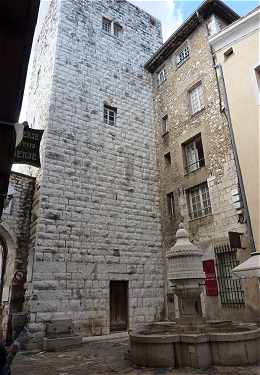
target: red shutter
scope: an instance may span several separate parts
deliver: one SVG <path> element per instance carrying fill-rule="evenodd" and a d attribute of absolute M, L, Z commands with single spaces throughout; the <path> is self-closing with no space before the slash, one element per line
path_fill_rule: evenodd
<path fill-rule="evenodd" d="M 203 261 L 203 270 L 206 276 L 205 284 L 206 286 L 206 292 L 207 296 L 218 296 L 218 287 L 216 278 L 216 274 L 215 269 L 214 260 L 205 260 L 207 261 Z"/>

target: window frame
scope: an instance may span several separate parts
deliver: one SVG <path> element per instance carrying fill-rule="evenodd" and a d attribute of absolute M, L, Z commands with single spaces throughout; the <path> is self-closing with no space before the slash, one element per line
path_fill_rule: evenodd
<path fill-rule="evenodd" d="M 175 63 L 177 68 L 178 68 L 184 64 L 188 59 L 189 61 L 190 56 L 190 52 L 191 50 L 188 41 L 186 40 L 176 52 L 175 55 Z M 182 54 L 184 54 L 184 58 L 180 58 L 181 53 Z"/>
<path fill-rule="evenodd" d="M 162 127 L 162 135 L 167 134 L 169 131 L 168 115 L 169 114 L 166 114 L 162 117 L 161 121 Z"/>
<path fill-rule="evenodd" d="M 189 215 L 191 220 L 199 219 L 201 218 L 212 214 L 212 209 L 209 191 L 207 182 L 204 182 L 200 184 L 192 187 L 186 190 L 188 204 L 189 210 Z M 192 195 L 196 190 L 198 191 L 197 198 L 195 197 L 197 196 Z M 203 195 L 206 191 L 206 199 L 204 199 Z M 210 203 L 207 205 L 205 205 L 205 201 L 206 202 Z M 204 192 L 201 189 L 206 188 Z M 197 205 L 198 208 L 194 209 Z M 201 212 L 201 214 L 198 213 Z"/>
<path fill-rule="evenodd" d="M 120 38 L 122 34 L 123 30 L 123 27 L 117 22 L 113 22 L 113 34 L 116 38 Z"/>
<path fill-rule="evenodd" d="M 164 163 L 165 169 L 167 169 L 171 167 L 171 152 L 169 151 L 170 152 L 166 152 L 164 155 Z"/>
<path fill-rule="evenodd" d="M 243 307 L 245 304 L 245 300 L 244 291 L 241 284 L 241 280 L 232 278 L 232 269 L 238 265 L 239 263 L 237 256 L 237 249 L 231 248 L 229 244 L 222 243 L 224 244 L 215 245 L 214 248 L 216 263 L 217 276 L 220 294 L 221 305 L 225 307 Z"/>
<path fill-rule="evenodd" d="M 201 133 L 198 134 L 182 144 L 183 156 L 184 162 L 184 166 L 185 174 L 189 174 L 198 170 L 204 167 L 205 165 L 205 155 L 204 150 Z M 189 163 L 188 147 L 191 147 L 192 144 L 196 148 L 197 154 L 196 160 L 192 163 Z M 197 146 L 198 142 L 199 140 L 201 144 L 202 158 L 199 157 L 199 150 Z M 193 166 L 195 167 L 197 168 L 193 168 Z"/>
<path fill-rule="evenodd" d="M 117 108 L 115 107 L 110 106 L 106 104 L 104 104 L 103 113 L 103 120 L 105 125 L 112 126 L 116 126 L 117 110 Z M 110 114 L 112 113 L 113 115 L 113 119 L 111 122 Z"/>
<path fill-rule="evenodd" d="M 123 32 L 123 28 L 119 23 L 119 22 L 114 21 L 111 19 L 107 17 L 103 16 L 102 19 L 102 31 L 106 34 L 112 36 L 113 36 L 119 40 Z M 109 26 L 109 30 L 108 27 L 105 26 Z"/>
<path fill-rule="evenodd" d="M 102 31 L 109 35 L 112 35 L 112 23 L 113 23 L 111 19 L 110 21 L 110 19 L 103 16 L 102 19 Z M 110 27 L 109 32 L 105 27 L 105 25 L 109 25 Z"/>
<path fill-rule="evenodd" d="M 167 78 L 166 77 L 166 71 L 165 67 L 162 67 L 159 71 L 158 69 L 157 76 L 157 81 L 158 87 L 165 82 Z M 162 79 L 161 77 L 162 74 Z"/>
<path fill-rule="evenodd" d="M 193 116 L 205 109 L 206 105 L 204 91 L 204 89 L 202 81 L 199 81 L 189 89 L 188 94 L 189 98 L 189 102 L 191 114 Z M 196 111 L 193 102 L 192 95 L 195 91 L 200 89 L 201 87 L 201 93 L 198 93 L 196 99 L 197 100 L 199 100 L 199 107 Z"/>
<path fill-rule="evenodd" d="M 175 200 L 174 193 L 175 192 L 169 192 L 171 193 L 167 193 L 166 197 L 167 203 L 167 212 L 168 216 L 171 220 L 176 218 Z"/>

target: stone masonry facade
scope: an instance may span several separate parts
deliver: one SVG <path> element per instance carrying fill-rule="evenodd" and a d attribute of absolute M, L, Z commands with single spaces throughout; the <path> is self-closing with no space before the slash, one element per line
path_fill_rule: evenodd
<path fill-rule="evenodd" d="M 9 184 L 9 189 L 12 193 L 13 197 L 8 206 L 4 212 L 0 226 L 0 238 L 4 246 L 4 251 L 1 255 L 2 287 L 2 335 L 10 339 L 12 335 L 10 317 L 10 312 L 13 314 L 23 312 L 25 292 L 24 283 L 26 281 L 28 257 L 30 244 L 30 229 L 32 201 L 35 183 L 35 178 L 18 173 L 12 172 Z M 19 285 L 15 284 L 13 280 L 16 272 L 22 272 L 24 276 Z"/>
<path fill-rule="evenodd" d="M 208 41 L 207 19 L 202 19 L 183 41 L 183 45 L 174 50 L 154 72 L 149 71 L 147 61 L 157 54 L 162 44 L 160 22 L 125 0 L 52 0 L 41 32 L 36 42 L 27 118 L 33 128 L 44 129 L 41 151 L 41 169 L 25 168 L 34 178 L 14 173 L 11 178 L 18 192 L 14 199 L 15 215 L 4 215 L 4 224 L 0 224 L 0 234 L 6 243 L 8 251 L 7 275 L 13 275 L 16 270 L 24 271 L 27 282 L 18 292 L 12 290 L 4 311 L 6 328 L 10 312 L 30 312 L 30 329 L 35 336 L 30 342 L 32 347 L 41 345 L 47 322 L 54 320 L 72 319 L 77 334 L 82 336 L 103 335 L 110 333 L 115 312 L 111 306 L 113 298 L 112 287 L 120 284 L 120 294 L 127 285 L 127 296 L 118 297 L 119 315 L 124 314 L 129 330 L 140 324 L 167 318 L 175 319 L 178 314 L 176 300 L 167 283 L 167 251 L 175 242 L 175 234 L 181 220 L 191 235 L 191 240 L 199 245 L 204 251 L 203 261 L 214 261 L 217 273 L 215 248 L 229 242 L 228 232 L 242 233 L 242 248 L 237 250 L 237 262 L 248 258 L 250 250 L 246 224 L 243 220 L 243 210 L 234 199 L 239 194 L 238 180 L 228 125 L 222 107 L 221 94 Z M 244 303 L 231 307 L 232 303 L 223 306 L 219 282 L 217 296 L 202 295 L 202 314 L 210 319 L 254 320 L 257 314 L 255 284 L 254 280 L 242 283 Z M 207 187 L 210 210 L 193 218 L 191 192 L 202 184 Z M 187 169 L 187 145 L 198 139 L 203 163 L 191 170 Z M 191 109 L 191 93 L 199 84 L 202 88 L 204 106 L 194 114 Z M 189 50 L 189 55 L 182 64 L 176 65 L 176 55 L 185 44 Z M 221 27 L 225 27 L 225 19 L 217 18 Z M 5 285 L 13 286 L 10 276 Z M 200 192 L 200 204 L 206 204 Z M 158 73 L 163 71 L 160 81 L 158 85 Z M 121 309 L 125 297 L 129 302 Z"/>
<path fill-rule="evenodd" d="M 58 319 L 72 319 L 78 333 L 84 336 L 110 333 L 109 283 L 116 280 L 128 282 L 129 309 L 128 314 L 128 329 L 138 324 L 162 319 L 164 311 L 164 275 L 161 247 L 158 170 L 156 165 L 155 134 L 153 123 L 152 77 L 144 68 L 144 64 L 161 45 L 161 25 L 156 19 L 126 1 L 54 0 L 36 45 L 28 117 L 28 121 L 36 128 L 45 129 L 41 150 L 42 169 L 37 174 L 31 237 L 35 240 L 31 248 L 27 284 L 31 320 L 30 327 L 34 334 L 36 343 L 40 342 L 43 335 L 46 321 Z M 104 105 L 117 114 L 114 126 L 104 124 Z M 102 30 L 103 16 L 113 28 L 118 27 L 118 35 L 113 35 Z"/>
<path fill-rule="evenodd" d="M 160 171 L 160 194 L 162 225 L 163 249 L 164 255 L 175 242 L 175 234 L 179 224 L 182 220 L 190 233 L 192 241 L 196 242 L 204 251 L 203 261 L 214 259 L 216 267 L 216 258 L 214 252 L 214 247 L 220 244 L 229 242 L 228 231 L 242 233 L 244 247 L 248 246 L 247 228 L 245 223 L 240 223 L 241 212 L 233 203 L 233 196 L 238 190 L 238 181 L 227 121 L 221 109 L 219 90 L 214 64 L 208 42 L 207 20 L 204 20 L 188 37 L 183 43 L 188 43 L 190 54 L 188 59 L 178 67 L 176 63 L 176 55 L 180 49 L 175 50 L 154 73 L 154 97 L 157 157 Z M 250 293 L 250 289 L 255 288 L 254 282 L 249 282 L 242 285 L 245 292 L 245 306 L 222 306 L 220 296 L 204 296 L 204 310 L 206 316 L 211 319 L 229 318 L 238 319 L 244 319 L 255 318 L 257 314 L 255 299 Z M 193 219 L 190 213 L 189 193 L 190 189 L 207 182 L 212 212 Z M 204 165 L 191 171 L 187 171 L 186 164 L 185 146 L 197 136 L 201 137 L 205 162 Z M 191 109 L 190 91 L 199 84 L 203 86 L 204 108 L 193 115 Z M 175 318 L 174 301 L 169 288 L 168 312 L 170 318 Z M 238 259 L 241 261 L 249 256 L 250 248 L 238 250 Z M 164 68 L 166 79 L 158 85 L 157 75 Z M 166 196 L 173 194 L 173 207 Z M 167 121 L 167 131 L 165 131 L 165 117 Z"/>

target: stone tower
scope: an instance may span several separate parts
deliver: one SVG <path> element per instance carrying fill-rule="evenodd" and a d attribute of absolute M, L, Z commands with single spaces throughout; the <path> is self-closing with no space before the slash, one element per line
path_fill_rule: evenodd
<path fill-rule="evenodd" d="M 114 330 L 125 330 L 137 324 L 159 319 L 163 308 L 163 276 L 161 254 L 160 219 L 158 185 L 158 174 L 156 169 L 152 107 L 152 79 L 150 74 L 144 70 L 144 65 L 161 44 L 161 25 L 156 19 L 126 1 L 106 0 L 53 0 L 49 12 L 35 47 L 35 56 L 30 91 L 28 121 L 35 128 L 45 129 L 41 152 L 42 168 L 38 174 L 31 230 L 31 249 L 28 267 L 28 291 L 27 302 L 31 318 L 31 327 L 40 343 L 47 320 L 71 319 L 82 336 L 106 334 Z"/>

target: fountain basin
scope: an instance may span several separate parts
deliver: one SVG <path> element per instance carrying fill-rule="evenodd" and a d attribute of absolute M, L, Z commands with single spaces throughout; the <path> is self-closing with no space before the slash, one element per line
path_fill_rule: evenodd
<path fill-rule="evenodd" d="M 225 366 L 243 366 L 257 364 L 260 360 L 260 329 L 254 324 L 223 322 L 217 322 L 213 323 L 207 322 L 195 325 L 190 324 L 174 323 L 155 323 L 135 332 L 130 332 L 130 355 L 133 362 L 139 366 L 156 367 L 191 367 L 204 369 L 214 365 Z"/>

